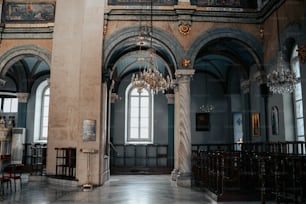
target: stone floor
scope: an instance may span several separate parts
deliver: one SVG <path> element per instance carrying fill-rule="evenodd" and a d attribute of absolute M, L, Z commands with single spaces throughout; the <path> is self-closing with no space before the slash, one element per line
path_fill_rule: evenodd
<path fill-rule="evenodd" d="M 64 203 L 85 204 L 83 203 L 123 204 L 194 204 L 217 203 L 205 193 L 201 191 L 189 188 L 178 187 L 175 182 L 172 181 L 170 175 L 114 175 L 102 186 L 94 188 L 93 191 L 85 192 L 79 187 L 69 187 L 62 185 L 47 184 L 44 180 L 29 181 L 22 186 L 22 189 L 17 188 L 17 192 L 9 193 L 6 194 L 1 198 L 0 203 L 6 204 L 10 203 L 35 204 L 46 204 L 53 203 L 57 204 Z M 243 203 L 261 203 L 259 202 L 226 202 L 226 204 Z"/>

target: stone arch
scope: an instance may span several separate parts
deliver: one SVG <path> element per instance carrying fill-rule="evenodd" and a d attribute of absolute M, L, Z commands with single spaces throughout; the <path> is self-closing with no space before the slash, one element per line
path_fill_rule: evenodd
<path fill-rule="evenodd" d="M 139 26 L 134 26 L 132 27 L 128 27 L 116 32 L 105 40 L 104 47 L 104 66 L 106 69 L 110 69 L 109 65 L 112 63 L 112 58 L 115 54 L 116 51 L 125 46 L 131 45 L 136 42 L 135 39 L 139 34 Z M 174 68 L 173 73 L 177 68 L 178 62 L 182 61 L 184 54 L 184 50 L 180 43 L 166 32 L 162 30 L 157 28 L 152 28 L 154 29 L 153 34 L 153 44 L 158 47 L 166 53 L 173 64 Z M 104 68 L 104 72 L 106 71 Z"/>
<path fill-rule="evenodd" d="M 192 66 L 193 68 L 196 57 L 200 50 L 201 49 L 210 42 L 221 38 L 231 38 L 244 45 L 246 49 L 253 57 L 257 65 L 258 69 L 263 69 L 262 65 L 261 65 L 263 61 L 263 49 L 262 44 L 260 41 L 250 34 L 242 30 L 237 28 L 225 27 L 219 27 L 221 28 L 216 28 L 208 31 L 204 33 L 193 42 L 188 50 L 186 54 L 189 59 L 191 59 L 191 68 Z"/>
<path fill-rule="evenodd" d="M 45 61 L 48 65 L 50 68 L 51 66 L 51 52 L 50 52 L 44 48 L 41 47 L 33 44 L 27 44 L 23 45 L 15 46 L 7 51 L 1 56 L 0 57 L 0 70 L 1 76 L 4 76 L 5 74 L 11 66 L 26 55 L 35 55 L 35 56 L 40 58 Z"/>

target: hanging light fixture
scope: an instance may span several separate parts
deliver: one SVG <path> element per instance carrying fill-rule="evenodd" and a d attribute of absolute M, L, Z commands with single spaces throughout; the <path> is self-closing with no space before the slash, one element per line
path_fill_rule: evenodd
<path fill-rule="evenodd" d="M 292 93 L 295 88 L 296 83 L 300 82 L 299 81 L 294 72 L 286 66 L 286 62 L 284 61 L 283 54 L 280 47 L 281 42 L 280 44 L 279 28 L 278 15 L 278 11 L 276 11 L 277 23 L 278 43 L 279 50 L 278 55 L 277 62 L 276 67 L 277 65 L 277 69 L 272 71 L 272 72 L 267 75 L 267 87 L 268 85 L 270 91 L 275 94 L 279 94 Z"/>
<path fill-rule="evenodd" d="M 216 107 L 212 104 L 206 103 L 200 106 L 200 111 L 206 113 L 214 112 L 215 108 Z M 208 87 L 207 83 L 208 79 L 206 76 L 205 82 L 206 94 L 207 92 L 206 96 L 208 99 L 208 88 L 206 87 Z M 206 101 L 208 101 L 207 98 Z"/>
<path fill-rule="evenodd" d="M 168 78 L 164 78 L 162 73 L 159 71 L 156 60 L 156 53 L 154 53 L 153 44 L 153 0 L 151 0 L 150 5 L 150 32 L 147 34 L 150 40 L 150 49 L 147 50 L 149 55 L 147 65 L 148 63 L 148 66 L 143 68 L 142 72 L 140 67 L 140 69 L 139 74 L 133 74 L 131 80 L 132 85 L 137 88 L 140 93 L 142 89 L 146 88 L 148 89 L 155 94 L 156 94 L 160 91 L 164 93 L 167 90 L 172 87 L 172 81 L 168 74 L 167 77 Z M 139 36 L 139 43 L 140 49 L 141 51 L 141 46 L 144 44 L 143 41 L 145 33 L 141 31 Z M 141 58 L 142 61 L 145 58 Z"/>

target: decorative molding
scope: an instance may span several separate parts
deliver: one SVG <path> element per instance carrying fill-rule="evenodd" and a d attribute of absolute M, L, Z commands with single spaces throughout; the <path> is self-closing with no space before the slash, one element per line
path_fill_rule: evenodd
<path fill-rule="evenodd" d="M 17 99 L 18 97 L 18 102 L 21 103 L 27 103 L 28 98 L 29 94 L 30 93 L 16 93 Z"/>
<path fill-rule="evenodd" d="M 261 39 L 264 39 L 264 29 L 265 28 L 261 27 L 259 29 L 259 35 Z"/>
<path fill-rule="evenodd" d="M 184 76 L 190 76 L 190 77 L 194 75 L 195 71 L 194 69 L 179 69 L 177 70 L 176 70 L 175 74 L 176 78 L 180 78 Z"/>
<path fill-rule="evenodd" d="M 182 63 L 183 68 L 188 68 L 191 62 L 191 60 L 189 59 L 184 59 L 183 58 Z"/>
<path fill-rule="evenodd" d="M 300 59 L 301 63 L 303 63 L 304 65 L 306 58 L 306 45 L 300 45 L 302 46 L 298 46 L 297 53 L 298 51 L 298 55 Z"/>
<path fill-rule="evenodd" d="M 191 23 L 181 22 L 180 23 L 178 27 L 179 30 L 181 34 L 186 35 L 184 36 L 188 35 L 191 30 Z"/>

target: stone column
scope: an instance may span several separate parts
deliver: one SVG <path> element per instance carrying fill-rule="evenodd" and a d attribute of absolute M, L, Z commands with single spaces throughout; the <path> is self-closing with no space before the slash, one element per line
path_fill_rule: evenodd
<path fill-rule="evenodd" d="M 174 153 L 174 94 L 166 94 L 166 96 L 168 100 L 168 162 L 167 160 L 168 167 L 173 167 Z"/>
<path fill-rule="evenodd" d="M 172 178 L 172 180 L 176 180 L 179 167 L 179 161 L 178 157 L 179 149 L 179 90 L 178 86 L 175 86 L 174 89 L 174 169 L 173 169 L 171 174 Z"/>
<path fill-rule="evenodd" d="M 21 127 L 25 128 L 26 126 L 27 108 L 27 104 L 29 93 L 16 93 L 16 95 L 18 99 L 18 114 L 16 124 L 15 126 L 17 127 Z"/>
<path fill-rule="evenodd" d="M 179 113 L 174 113 L 179 115 L 179 150 L 178 152 L 179 166 L 177 178 L 177 185 L 182 186 L 191 187 L 191 174 L 192 176 L 191 167 L 191 130 L 190 125 L 191 127 L 190 118 L 190 79 L 194 74 L 195 70 L 191 69 L 181 69 L 176 71 L 176 77 L 178 81 L 179 91 Z"/>

